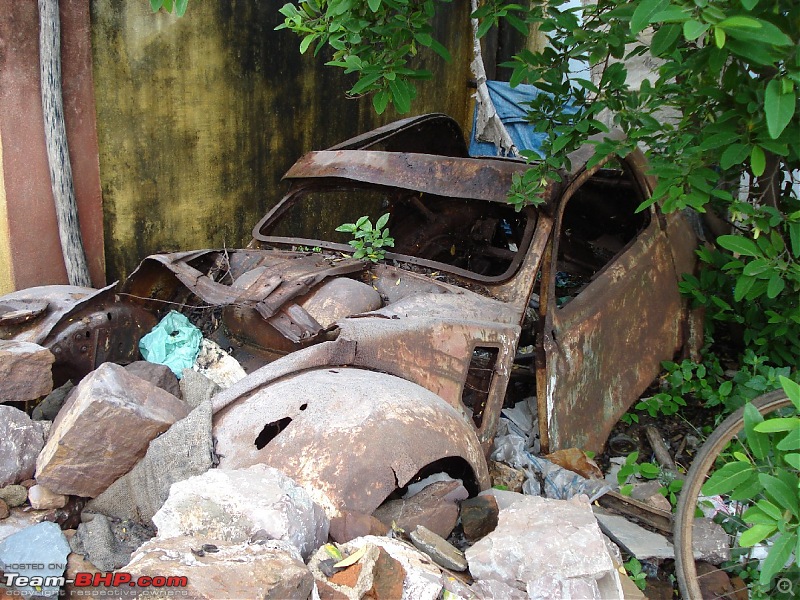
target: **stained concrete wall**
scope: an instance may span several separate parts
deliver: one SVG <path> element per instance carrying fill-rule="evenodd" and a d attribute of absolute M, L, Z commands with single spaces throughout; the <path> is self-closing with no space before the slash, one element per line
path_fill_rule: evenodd
<path fill-rule="evenodd" d="M 0 263 L 0 293 L 37 285 L 66 283 L 67 279 L 60 247 L 46 153 L 39 81 L 38 11 L 37 0 L 0 0 Z M 62 64 L 64 112 L 82 233 L 93 284 L 100 287 L 104 282 L 103 225 L 96 132 L 89 29 L 89 0 L 60 0 Z"/>
<path fill-rule="evenodd" d="M 323 148 L 398 117 L 390 108 L 381 119 L 375 116 L 369 98 L 354 100 L 343 97 L 354 80 L 323 64 L 325 59 L 299 55 L 297 38 L 288 31 L 273 31 L 280 22 L 279 8 L 285 1 L 223 0 L 191 2 L 184 18 L 151 13 L 147 0 L 91 0 L 93 59 L 105 224 L 107 270 L 109 280 L 128 274 L 144 256 L 155 252 L 210 247 L 235 247 L 248 243 L 253 225 L 282 195 L 286 188 L 279 179 L 292 163 L 306 151 Z M 466 1 L 444 7 L 437 34 L 454 55 L 451 64 L 432 56 L 425 66 L 435 72 L 434 83 L 420 85 L 414 113 L 447 112 L 466 125 L 469 121 L 471 39 Z"/>

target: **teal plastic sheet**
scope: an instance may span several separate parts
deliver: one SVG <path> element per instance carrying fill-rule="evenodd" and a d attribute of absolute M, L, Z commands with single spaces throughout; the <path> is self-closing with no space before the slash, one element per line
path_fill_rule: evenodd
<path fill-rule="evenodd" d="M 170 368 L 177 378 L 181 378 L 183 369 L 191 368 L 199 354 L 202 338 L 200 330 L 191 323 L 184 315 L 173 310 L 168 313 L 152 330 L 140 340 L 139 349 L 144 359 L 150 362 L 164 365 Z"/>

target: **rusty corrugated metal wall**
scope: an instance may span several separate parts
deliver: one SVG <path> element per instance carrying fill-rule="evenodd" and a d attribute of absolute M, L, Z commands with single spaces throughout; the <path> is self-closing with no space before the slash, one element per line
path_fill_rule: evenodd
<path fill-rule="evenodd" d="M 375 116 L 369 99 L 347 100 L 343 93 L 353 82 L 337 69 L 323 66 L 324 58 L 299 55 L 297 37 L 286 31 L 273 31 L 280 21 L 278 9 L 284 2 L 238 1 L 192 2 L 184 18 L 151 13 L 147 0 L 93 0 L 91 6 L 93 54 L 101 176 L 104 204 L 107 271 L 109 281 L 127 275 L 143 257 L 154 252 L 207 247 L 236 247 L 249 241 L 252 226 L 286 189 L 279 178 L 299 156 L 312 149 L 319 149 L 399 117 L 390 107 L 382 117 Z M 434 81 L 418 84 L 419 95 L 412 112 L 448 112 L 466 127 L 470 121 L 470 80 L 471 39 L 467 2 L 444 5 L 438 26 L 439 38 L 451 51 L 454 59 L 448 65 L 433 55 L 425 66 L 434 72 Z"/>

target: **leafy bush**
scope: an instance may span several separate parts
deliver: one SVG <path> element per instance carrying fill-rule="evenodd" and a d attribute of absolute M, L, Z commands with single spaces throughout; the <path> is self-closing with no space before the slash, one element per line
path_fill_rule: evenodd
<path fill-rule="evenodd" d="M 385 257 L 385 247 L 394 247 L 394 238 L 389 236 L 389 230 L 385 226 L 390 216 L 388 212 L 379 218 L 373 227 L 368 216 L 361 216 L 356 223 L 348 223 L 340 225 L 335 231 L 351 233 L 355 236 L 349 243 L 355 250 L 353 257 L 358 259 L 365 258 L 373 262 L 377 262 Z"/>

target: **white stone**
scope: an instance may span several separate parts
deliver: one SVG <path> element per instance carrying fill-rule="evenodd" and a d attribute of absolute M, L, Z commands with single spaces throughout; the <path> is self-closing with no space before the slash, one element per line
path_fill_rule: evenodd
<path fill-rule="evenodd" d="M 605 541 L 589 504 L 576 499 L 568 501 L 526 496 L 499 512 L 498 527 L 465 551 L 471 574 L 477 579 L 496 579 L 516 588 L 530 592 L 529 581 L 533 586 L 546 580 L 553 586 L 556 579 L 560 589 L 597 590 L 598 595 L 589 597 L 622 598 L 619 576 L 607 551 Z"/>
<path fill-rule="evenodd" d="M 674 547 L 664 536 L 650 531 L 620 516 L 609 514 L 597 508 L 595 514 L 601 529 L 617 544 L 627 552 L 640 560 L 651 559 L 674 559 Z"/>
<path fill-rule="evenodd" d="M 63 495 L 55 493 L 43 486 L 39 485 L 33 485 L 28 491 L 28 499 L 32 507 L 39 510 L 61 508 L 65 506 L 67 501 L 67 497 Z"/>
<path fill-rule="evenodd" d="M 45 445 L 49 422 L 31 420 L 26 413 L 14 407 L 6 405 L 0 405 L 0 487 L 20 482 L 33 477 L 35 471 L 37 456 Z"/>
<path fill-rule="evenodd" d="M 276 469 L 262 465 L 254 465 L 248 468 L 235 470 L 212 469 L 203 474 L 172 485 L 168 499 L 152 519 L 158 530 L 158 538 L 165 538 L 187 535 L 236 542 L 242 542 L 251 539 L 279 539 L 292 543 L 305 559 L 328 539 L 329 521 L 321 507 L 313 502 L 306 491 Z"/>

